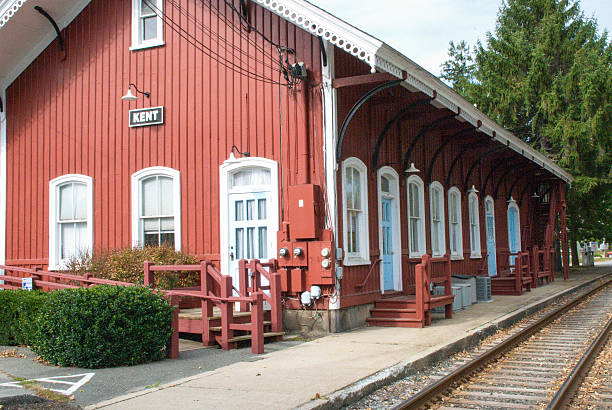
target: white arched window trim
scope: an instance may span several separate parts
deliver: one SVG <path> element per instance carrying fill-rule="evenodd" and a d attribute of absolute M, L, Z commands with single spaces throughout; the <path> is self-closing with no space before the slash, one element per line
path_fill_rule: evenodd
<path fill-rule="evenodd" d="M 393 200 L 392 219 L 395 226 L 393 230 L 392 244 L 394 253 L 393 255 L 394 287 L 395 290 L 402 290 L 401 271 L 401 215 L 399 203 L 400 203 L 399 184 L 399 175 L 393 167 L 383 166 L 377 172 L 378 208 L 379 243 L 380 255 L 383 255 L 382 231 L 382 203 L 383 193 L 380 179 L 384 176 L 389 180 L 391 193 Z M 381 289 L 384 289 L 384 277 L 381 272 Z"/>
<path fill-rule="evenodd" d="M 446 252 L 445 223 L 445 212 L 444 189 L 441 183 L 437 181 L 435 181 L 430 184 L 429 190 L 430 198 L 430 215 L 432 250 L 432 255 L 435 257 L 443 256 Z M 436 196 L 439 202 L 438 215 L 437 221 L 434 219 L 436 215 L 434 207 Z M 439 247 L 438 252 L 434 248 L 434 238 L 437 236 Z M 436 222 L 438 226 L 437 233 L 435 226 Z"/>
<path fill-rule="evenodd" d="M 422 179 L 416 175 L 411 175 L 406 179 L 408 222 L 408 235 L 409 241 L 408 245 L 410 258 L 420 257 L 426 253 L 425 215 L 424 194 L 424 184 Z M 416 219 L 411 215 L 411 202 L 410 185 L 414 184 L 418 186 L 418 196 L 417 201 L 419 209 L 418 215 Z M 417 225 L 417 238 L 415 243 L 416 249 L 413 249 L 413 241 L 412 224 L 414 221 Z"/>
<path fill-rule="evenodd" d="M 86 251 L 91 252 L 93 248 L 93 178 L 85 175 L 77 174 L 68 174 L 55 178 L 49 182 L 49 194 L 50 198 L 49 203 L 49 268 L 55 270 L 64 269 L 67 261 L 60 259 L 59 246 L 61 246 L 58 231 L 58 220 L 57 216 L 59 208 L 59 202 L 60 198 L 58 194 L 59 187 L 68 183 L 80 183 L 86 185 L 87 205 L 87 212 L 86 216 L 87 220 L 86 237 L 88 244 L 88 248 Z"/>
<path fill-rule="evenodd" d="M 458 260 L 463 259 L 463 249 L 462 226 L 461 199 L 461 193 L 457 187 L 453 187 L 449 189 L 447 194 L 448 206 L 449 234 L 449 240 L 451 255 L 451 259 Z M 455 249 L 453 249 L 453 235 L 456 235 L 457 240 Z M 456 220 L 453 220 L 453 206 L 456 206 Z M 452 196 L 456 194 L 456 199 L 453 204 Z"/>
<path fill-rule="evenodd" d="M 493 221 L 492 228 L 492 234 L 494 239 L 495 237 L 495 202 L 492 197 L 492 196 L 489 195 L 485 197 L 485 208 L 484 206 L 485 217 L 486 219 L 487 213 L 487 204 L 490 204 L 491 208 L 491 213 Z"/>
<path fill-rule="evenodd" d="M 251 192 L 259 190 L 263 191 L 270 192 L 271 196 L 270 218 L 273 224 L 269 229 L 273 234 L 269 235 L 268 239 L 272 244 L 272 248 L 277 249 L 277 241 L 275 232 L 279 231 L 279 194 L 278 163 L 271 159 L 260 157 L 247 157 L 237 158 L 231 153 L 229 158 L 220 166 L 220 238 L 221 248 L 220 257 L 221 271 L 225 274 L 229 274 L 230 266 L 227 249 L 229 249 L 229 237 L 228 226 L 229 222 L 228 203 L 230 193 L 245 192 Z M 257 167 L 270 170 L 270 184 L 257 186 L 252 185 L 247 187 L 232 187 L 231 180 L 233 175 L 243 169 Z"/>
<path fill-rule="evenodd" d="M 343 239 L 345 254 L 343 265 L 349 266 L 362 265 L 370 265 L 369 235 L 368 202 L 367 171 L 367 167 L 359 158 L 352 157 L 343 161 L 342 166 L 342 190 L 343 212 Z M 359 217 L 360 229 L 358 228 L 359 252 L 348 252 L 348 245 L 349 241 L 348 234 L 348 222 L 346 188 L 346 172 L 348 168 L 354 168 L 358 170 L 360 175 L 360 200 L 361 212 Z"/>
<path fill-rule="evenodd" d="M 511 198 L 508 202 L 507 214 L 508 218 L 507 222 L 509 223 L 510 210 L 515 208 L 516 212 L 516 219 L 517 217 L 516 226 L 516 237 L 518 248 L 516 251 L 521 252 L 521 238 L 520 215 L 520 210 L 515 200 L 511 196 Z M 512 241 L 511 232 L 508 226 L 508 246 L 510 250 Z"/>
<path fill-rule="evenodd" d="M 475 192 L 471 192 L 468 196 L 468 220 L 470 232 L 470 258 L 482 258 L 481 246 L 480 231 L 479 206 L 478 195 Z"/>
<path fill-rule="evenodd" d="M 174 242 L 176 251 L 180 251 L 182 246 L 181 237 L 182 239 L 181 230 L 181 194 L 180 171 L 166 167 L 156 166 L 142 169 L 134 173 L 131 178 L 132 192 L 132 247 L 142 246 L 143 242 L 141 235 L 140 209 L 142 201 L 142 195 L 141 182 L 145 179 L 152 176 L 162 176 L 171 178 L 173 181 L 173 201 L 174 223 Z"/>

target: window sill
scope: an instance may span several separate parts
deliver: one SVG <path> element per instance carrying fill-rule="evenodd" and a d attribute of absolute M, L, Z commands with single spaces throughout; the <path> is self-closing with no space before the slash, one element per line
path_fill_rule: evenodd
<path fill-rule="evenodd" d="M 129 50 L 133 51 L 145 49 L 150 48 L 160 47 L 165 45 L 165 42 L 162 40 L 158 40 L 160 41 L 155 41 L 148 43 L 139 44 L 131 46 Z"/>
<path fill-rule="evenodd" d="M 409 251 L 409 258 L 422 258 L 423 255 L 425 255 L 425 252 L 421 252 L 411 253 Z"/>
<path fill-rule="evenodd" d="M 371 261 L 368 259 L 363 258 L 359 257 L 346 257 L 343 262 L 343 266 L 355 266 L 370 265 Z"/>
<path fill-rule="evenodd" d="M 481 259 L 482 257 L 482 255 L 480 254 L 471 254 L 470 257 L 472 259 Z"/>
<path fill-rule="evenodd" d="M 460 255 L 458 255 L 454 254 L 456 255 L 451 255 L 450 259 L 453 260 L 464 260 L 464 257 Z"/>

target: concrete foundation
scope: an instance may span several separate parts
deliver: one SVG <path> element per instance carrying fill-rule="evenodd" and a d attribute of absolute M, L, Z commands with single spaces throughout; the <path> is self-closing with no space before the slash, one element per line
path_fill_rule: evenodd
<path fill-rule="evenodd" d="M 362 327 L 364 326 L 374 304 L 362 305 L 327 311 L 323 310 L 316 311 L 312 310 L 297 310 L 283 309 L 283 322 L 284 330 L 289 333 L 297 333 L 306 338 L 313 338 L 325 336 L 330 333 L 338 333 Z"/>

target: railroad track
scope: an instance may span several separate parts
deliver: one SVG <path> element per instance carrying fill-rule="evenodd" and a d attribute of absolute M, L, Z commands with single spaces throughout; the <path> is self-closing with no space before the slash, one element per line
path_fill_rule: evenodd
<path fill-rule="evenodd" d="M 474 358 L 398 405 L 394 409 L 435 408 L 509 408 L 516 409 L 549 408 L 554 409 L 567 408 L 575 394 L 579 391 L 571 407 L 581 407 L 581 403 L 590 400 L 594 403 L 592 408 L 612 408 L 612 377 L 610 361 L 601 362 L 612 355 L 606 340 L 612 325 L 612 281 L 608 281 L 535 321 L 503 341 Z M 588 376 L 584 385 L 598 386 L 598 382 L 606 383 L 599 400 L 594 401 L 585 389 L 579 390 L 582 380 Z M 592 363 L 600 363 L 592 368 L 600 373 L 587 376 Z M 605 346 L 602 354 L 597 354 Z"/>

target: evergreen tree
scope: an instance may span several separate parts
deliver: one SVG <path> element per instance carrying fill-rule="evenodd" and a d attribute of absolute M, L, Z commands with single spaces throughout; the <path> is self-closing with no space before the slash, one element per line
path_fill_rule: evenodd
<path fill-rule="evenodd" d="M 494 32 L 487 33 L 485 45 L 479 42 L 471 55 L 452 43 L 449 52 L 449 60 L 442 65 L 444 79 L 485 113 L 530 144 L 556 161 L 576 178 L 568 197 L 568 222 L 571 246 L 574 254 L 576 240 L 612 238 L 612 128 L 610 93 L 612 89 L 612 55 L 607 30 L 599 36 L 596 21 L 585 17 L 577 0 L 506 0 L 500 7 Z M 455 67 L 471 67 L 465 71 Z"/>

